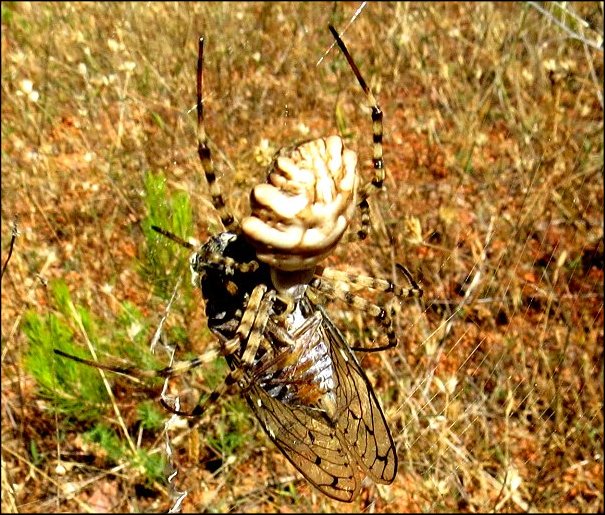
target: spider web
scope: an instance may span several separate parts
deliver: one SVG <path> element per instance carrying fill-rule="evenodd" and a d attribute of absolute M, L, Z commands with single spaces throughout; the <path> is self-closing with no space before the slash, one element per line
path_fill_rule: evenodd
<path fill-rule="evenodd" d="M 541 142 L 532 128 L 513 130 L 541 90 L 535 87 L 521 94 L 519 81 L 549 84 L 557 98 L 581 66 L 586 79 L 582 102 L 602 115 L 602 95 L 594 79 L 603 72 L 593 61 L 599 36 L 577 12 L 559 5 L 547 15 L 533 3 L 533 9 L 509 13 L 469 8 L 469 24 L 449 17 L 442 37 L 426 44 L 422 38 L 439 20 L 439 9 L 418 10 L 399 6 L 387 37 L 373 32 L 377 47 L 398 36 L 394 62 L 383 61 L 369 81 L 382 74 L 403 82 L 400 88 L 380 83 L 390 93 L 377 95 L 385 114 L 386 191 L 372 200 L 373 233 L 368 242 L 340 246 L 333 259 L 344 270 L 400 280 L 393 265 L 399 261 L 415 272 L 426 294 L 420 303 L 398 306 L 400 348 L 379 357 L 361 358 L 383 401 L 400 453 L 402 481 L 422 485 L 412 495 L 392 487 L 377 486 L 388 510 L 437 509 L 441 507 L 531 510 L 547 506 L 555 492 L 545 487 L 550 478 L 564 470 L 570 475 L 569 490 L 589 479 L 577 470 L 594 463 L 602 472 L 602 456 L 597 452 L 578 458 L 549 458 L 565 442 L 572 448 L 583 448 L 588 434 L 603 423 L 599 404 L 588 406 L 584 397 L 590 391 L 602 398 L 602 387 L 578 377 L 602 378 L 602 276 L 602 168 L 595 162 L 586 169 L 572 148 L 589 145 L 590 131 L 577 140 L 556 121 L 548 124 L 548 104 L 542 104 L 545 129 L 553 133 Z M 354 105 L 364 99 L 352 86 L 342 91 L 353 97 L 339 104 L 356 126 L 356 149 L 369 161 L 368 112 Z M 330 311 L 351 340 L 380 338 L 374 321 L 337 305 Z M 459 57 L 465 47 L 473 52 L 475 82 L 471 98 L 463 102 L 455 71 L 465 63 Z M 504 27 L 505 14 L 520 24 L 519 33 L 496 53 L 491 47 L 483 51 L 476 37 L 495 38 Z M 283 125 L 292 128 L 297 118 L 289 101 L 283 100 Z M 558 19 L 583 26 L 571 36 L 557 32 Z M 540 26 L 542 42 L 524 39 Z M 428 505 L 414 504 L 414 494 L 433 499 Z M 329 67 L 323 57 L 338 61 L 327 49 L 317 65 Z M 348 30 L 364 24 L 364 11 Z M 420 85 L 404 77 L 413 69 Z M 432 109 L 418 109 L 428 95 Z M 347 35 L 355 56 L 355 37 Z M 488 118 L 496 110 L 504 121 Z M 341 71 L 338 82 L 347 80 Z"/>
<path fill-rule="evenodd" d="M 368 241 L 339 246 L 325 265 L 403 283 L 394 263 L 404 264 L 425 291 L 421 301 L 394 303 L 399 347 L 386 352 L 357 356 L 383 409 L 398 452 L 399 472 L 391 486 L 364 482 L 356 503 L 342 505 L 314 491 L 264 435 L 248 409 L 242 416 L 229 397 L 222 400 L 195 428 L 173 427 L 170 439 L 175 491 L 189 493 L 172 507 L 177 510 L 415 511 L 603 511 L 603 459 L 603 10 L 602 3 L 452 4 L 364 3 L 284 3 L 80 6 L 40 4 L 49 16 L 40 16 L 25 4 L 3 8 L 3 60 L 2 253 L 6 257 L 12 218 L 18 218 L 20 234 L 2 280 L 3 508 L 15 510 L 164 509 L 176 502 L 163 487 L 150 498 L 137 497 L 142 468 L 122 456 L 114 463 L 80 436 L 87 429 L 49 411 L 59 402 L 39 393 L 40 378 L 28 360 L 36 345 L 23 330 L 28 309 L 46 316 L 61 314 L 38 279 L 66 279 L 73 297 L 102 320 L 96 342 L 106 350 L 121 330 L 115 307 L 128 299 L 150 319 L 149 340 L 169 300 L 155 301 L 149 284 L 137 277 L 134 250 L 140 243 L 142 172 L 163 170 L 169 192 L 187 192 L 194 207 L 195 237 L 202 241 L 219 228 L 195 150 L 195 47 L 199 33 L 206 34 L 205 116 L 219 181 L 234 213 L 247 214 L 249 190 L 264 177 L 266 162 L 281 145 L 338 132 L 359 155 L 362 177 L 371 180 L 371 121 L 365 99 L 326 29 L 329 22 L 338 28 L 384 111 L 385 191 L 371 198 L 372 229 Z M 105 417 L 131 448 L 165 452 L 165 439 L 132 423 L 139 394 L 116 381 L 117 407 L 125 416 L 126 437 L 110 408 Z M 176 301 L 164 326 L 186 328 L 188 351 L 205 352 L 216 344 L 205 330 L 201 300 L 187 305 Z M 325 307 L 335 325 L 352 341 L 378 342 L 379 324 L 335 301 Z M 202 366 L 190 382 L 209 392 L 210 372 Z M 199 441 L 195 453 L 187 439 L 195 432 Z M 241 437 L 240 447 L 216 446 Z M 360 292 L 380 304 L 389 299 Z"/>

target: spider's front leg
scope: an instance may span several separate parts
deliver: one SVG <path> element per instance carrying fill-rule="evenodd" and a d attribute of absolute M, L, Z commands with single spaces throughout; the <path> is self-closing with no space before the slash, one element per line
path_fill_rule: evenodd
<path fill-rule="evenodd" d="M 196 89 L 197 99 L 197 129 L 198 155 L 203 168 L 210 192 L 213 205 L 218 212 L 220 218 L 223 225 L 227 231 L 236 231 L 239 225 L 233 214 L 227 208 L 222 192 L 217 182 L 216 170 L 213 163 L 204 124 L 203 95 L 203 59 L 204 37 L 199 37 L 197 69 L 197 85 Z"/>
<path fill-rule="evenodd" d="M 383 136 L 383 114 L 371 90 L 366 82 L 343 41 L 334 27 L 329 24 L 329 29 L 346 59 L 365 95 L 371 108 L 372 128 L 373 154 L 372 160 L 374 171 L 374 177 L 361 188 L 359 192 L 361 199 L 358 204 L 361 214 L 361 227 L 355 235 L 351 235 L 347 238 L 347 242 L 366 239 L 369 231 L 370 221 L 368 198 L 371 194 L 382 189 L 383 183 L 386 177 L 386 170 L 384 165 L 382 144 Z"/>

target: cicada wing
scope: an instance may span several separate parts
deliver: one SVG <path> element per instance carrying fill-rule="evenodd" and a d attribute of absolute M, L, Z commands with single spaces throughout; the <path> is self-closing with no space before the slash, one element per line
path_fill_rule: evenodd
<path fill-rule="evenodd" d="M 391 484 L 397 474 L 398 464 L 396 449 L 384 415 L 370 382 L 340 331 L 334 325 L 322 307 L 318 306 L 325 317 L 321 326 L 329 345 L 335 369 L 336 385 L 336 413 L 334 422 L 352 453 L 357 457 L 359 464 L 376 483 Z"/>
<path fill-rule="evenodd" d="M 340 441 L 333 423 L 321 410 L 293 406 L 273 398 L 258 385 L 252 385 L 246 393 L 247 401 L 266 433 L 284 455 L 309 482 L 326 495 L 340 501 L 350 502 L 358 495 L 360 484 L 359 471 L 355 458 L 348 450 L 345 443 Z"/>

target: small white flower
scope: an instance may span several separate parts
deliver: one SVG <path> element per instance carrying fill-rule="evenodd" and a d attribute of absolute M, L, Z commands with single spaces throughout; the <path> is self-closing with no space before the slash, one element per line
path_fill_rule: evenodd
<path fill-rule="evenodd" d="M 429 420 L 429 428 L 432 430 L 437 430 L 441 429 L 446 422 L 446 417 L 441 415 L 436 415 L 438 416 L 430 417 Z"/>
<path fill-rule="evenodd" d="M 507 480 L 507 484 L 511 492 L 517 491 L 523 481 L 519 474 L 518 470 L 512 466 L 508 468 Z"/>
<path fill-rule="evenodd" d="M 453 394 L 456 388 L 457 384 L 457 378 L 454 376 L 452 376 L 446 380 L 445 384 L 445 388 L 448 394 L 451 395 Z"/>
<path fill-rule="evenodd" d="M 533 75 L 528 69 L 523 69 L 521 73 L 522 76 L 525 80 L 527 82 L 530 84 L 532 84 L 534 80 L 534 76 Z"/>
<path fill-rule="evenodd" d="M 299 122 L 296 128 L 299 131 L 301 135 L 305 136 L 309 134 L 310 130 L 310 128 L 302 122 Z"/>
<path fill-rule="evenodd" d="M 129 327 L 127 331 L 128 334 L 131 339 L 133 339 L 143 330 L 143 326 L 139 323 L 137 322 L 133 322 Z"/>
<path fill-rule="evenodd" d="M 476 141 L 477 145 L 481 146 L 485 145 L 488 141 L 488 138 L 486 134 L 481 132 L 479 132 L 476 137 Z"/>
<path fill-rule="evenodd" d="M 117 52 L 120 48 L 120 44 L 115 40 L 111 38 L 107 40 L 107 44 L 110 50 L 114 52 Z"/>
<path fill-rule="evenodd" d="M 29 79 L 23 79 L 20 83 L 20 89 L 16 91 L 16 96 L 27 96 L 28 100 L 34 103 L 38 101 L 40 96 L 38 91 L 33 88 L 33 82 Z"/>
<path fill-rule="evenodd" d="M 21 82 L 21 91 L 26 94 L 29 95 L 33 90 L 33 83 L 31 80 L 27 79 L 23 79 Z"/>
<path fill-rule="evenodd" d="M 132 61 L 127 61 L 123 63 L 122 63 L 119 68 L 122 71 L 129 71 L 129 72 L 133 71 L 136 67 L 136 63 Z"/>
<path fill-rule="evenodd" d="M 267 166 L 271 161 L 275 152 L 275 150 L 271 145 L 268 139 L 262 138 L 259 143 L 254 149 L 254 155 L 255 159 L 259 164 L 263 166 Z"/>
<path fill-rule="evenodd" d="M 405 219 L 405 226 L 407 239 L 410 243 L 418 245 L 423 242 L 422 230 L 420 220 L 416 217 L 410 216 Z"/>
<path fill-rule="evenodd" d="M 78 488 L 76 484 L 72 482 L 66 482 L 68 483 L 63 483 L 61 486 L 64 495 L 69 498 L 73 497 L 73 494 L 78 491 Z"/>

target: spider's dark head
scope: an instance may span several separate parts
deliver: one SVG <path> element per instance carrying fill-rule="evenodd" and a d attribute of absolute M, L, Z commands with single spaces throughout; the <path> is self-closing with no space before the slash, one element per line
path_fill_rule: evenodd
<path fill-rule="evenodd" d="M 210 238 L 191 258 L 190 263 L 194 286 L 201 288 L 203 297 L 210 302 L 206 302 L 206 313 L 209 319 L 209 324 L 211 328 L 220 321 L 237 319 L 237 310 L 246 305 L 247 299 L 256 285 L 263 282 L 269 285 L 270 279 L 268 266 L 257 261 L 255 248 L 243 237 L 233 232 L 226 231 Z"/>
<path fill-rule="evenodd" d="M 213 236 L 192 255 L 190 262 L 192 273 L 203 275 L 209 273 L 223 273 L 226 275 L 233 275 L 233 271 L 230 262 L 227 258 L 227 249 L 237 241 L 238 236 L 230 232 L 223 232 Z"/>
<path fill-rule="evenodd" d="M 238 281 L 244 276 L 255 272 L 260 268 L 256 258 L 256 250 L 244 238 L 233 232 L 226 231 L 212 237 L 191 256 L 190 261 L 194 285 L 199 286 L 199 281 L 203 280 L 204 276 L 212 276 L 220 281 L 237 279 Z"/>

